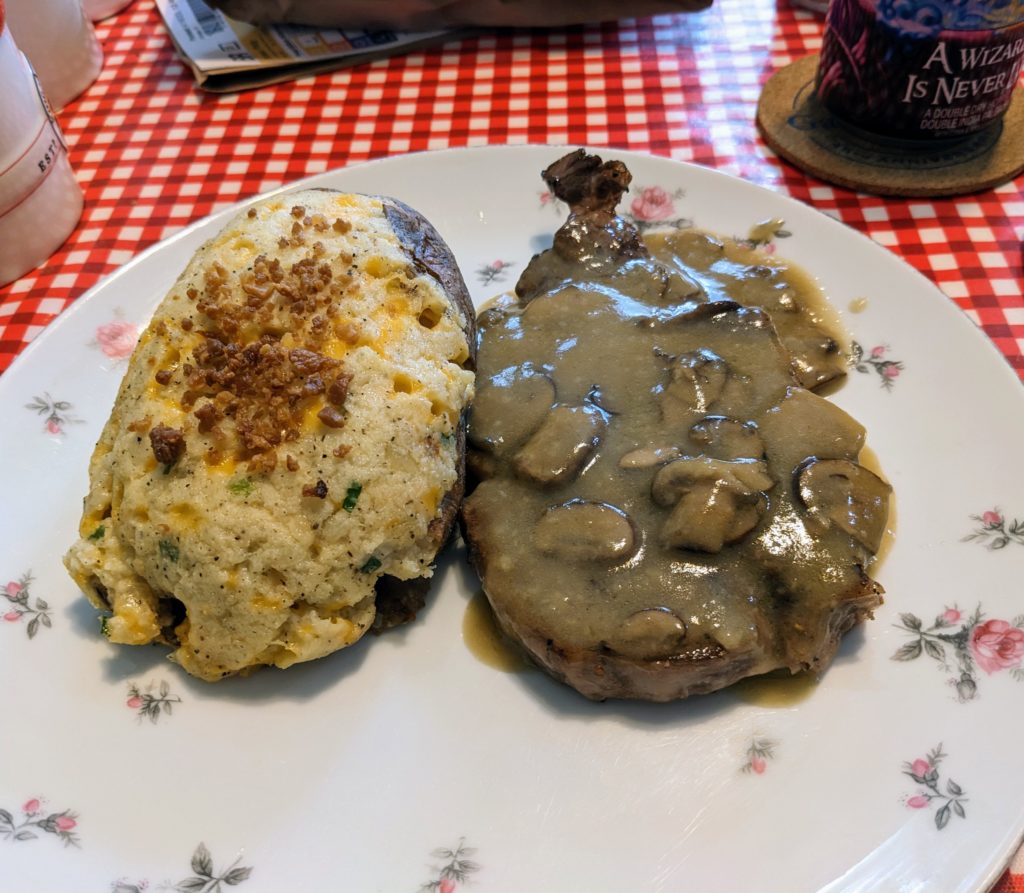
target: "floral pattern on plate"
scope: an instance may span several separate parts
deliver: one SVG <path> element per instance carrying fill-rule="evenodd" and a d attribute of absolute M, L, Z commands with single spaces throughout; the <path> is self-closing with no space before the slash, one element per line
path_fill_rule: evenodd
<path fill-rule="evenodd" d="M 867 350 L 855 340 L 851 342 L 849 363 L 857 372 L 867 374 L 875 373 L 879 378 L 881 387 L 886 390 L 892 390 L 896 380 L 905 368 L 904 362 L 891 359 L 887 355 L 891 349 L 888 345 L 880 344 Z"/>
<path fill-rule="evenodd" d="M 95 339 L 89 344 L 98 348 L 108 357 L 115 360 L 127 359 L 134 350 L 138 340 L 139 332 L 137 325 L 124 319 L 120 308 L 115 308 L 114 319 L 97 327 L 95 331 Z"/>
<path fill-rule="evenodd" d="M 78 424 L 85 421 L 76 417 L 71 413 L 72 404 L 66 401 L 53 399 L 48 392 L 44 392 L 42 396 L 34 396 L 30 403 L 25 404 L 25 408 L 33 411 L 38 415 L 43 417 L 43 431 L 53 435 L 65 434 L 64 427 L 69 424 Z"/>
<path fill-rule="evenodd" d="M 173 704 L 181 704 L 181 697 L 171 694 L 169 685 L 164 679 L 158 683 L 150 682 L 143 690 L 137 683 L 130 683 L 128 687 L 128 697 L 126 701 L 126 706 L 137 713 L 137 719 L 141 722 L 143 718 L 147 718 L 155 725 L 162 714 L 171 715 L 173 711 Z"/>
<path fill-rule="evenodd" d="M 621 213 L 623 217 L 633 223 L 641 233 L 653 229 L 686 229 L 694 225 L 692 220 L 679 215 L 675 203 L 684 197 L 685 192 L 681 187 L 670 192 L 661 186 L 647 186 L 637 189 L 638 193 L 628 203 L 628 211 Z"/>
<path fill-rule="evenodd" d="M 490 263 L 480 266 L 476 271 L 476 278 L 480 285 L 485 286 L 489 285 L 495 282 L 504 282 L 510 269 L 515 266 L 514 262 L 497 259 Z"/>
<path fill-rule="evenodd" d="M 977 697 L 978 667 L 988 675 L 1007 670 L 1016 681 L 1024 681 L 1024 615 L 1015 616 L 1012 624 L 1002 619 L 985 620 L 980 605 L 967 617 L 954 605 L 936 616 L 932 625 L 925 627 L 924 622 L 913 613 L 902 613 L 897 627 L 914 637 L 891 656 L 893 660 L 904 661 L 914 660 L 925 654 L 938 662 L 942 671 L 955 674 L 947 681 L 956 689 L 958 700 L 965 702 Z"/>
<path fill-rule="evenodd" d="M 920 758 L 904 763 L 903 774 L 909 777 L 919 786 L 918 792 L 906 798 L 905 803 L 908 808 L 915 809 L 931 808 L 935 802 L 942 802 L 934 817 L 936 827 L 940 830 L 946 826 L 953 814 L 966 819 L 966 813 L 963 803 L 968 801 L 962 788 L 951 778 L 947 779 L 943 788 L 938 766 L 946 756 L 940 743 L 938 747 L 929 752 L 925 758 Z"/>
<path fill-rule="evenodd" d="M 432 871 L 437 877 L 428 881 L 419 888 L 419 893 L 431 893 L 436 890 L 440 893 L 453 893 L 460 884 L 468 884 L 470 875 L 480 870 L 481 866 L 467 858 L 475 853 L 475 849 L 464 845 L 465 838 L 461 838 L 455 849 L 440 848 L 432 851 L 431 855 L 436 859 L 445 860 L 443 865 L 434 867 Z"/>
<path fill-rule="evenodd" d="M 776 250 L 775 239 L 782 239 L 789 238 L 794 234 L 784 228 L 785 222 L 782 218 L 771 218 L 754 225 L 751 229 L 749 235 L 745 238 L 734 237 L 734 241 L 741 246 L 753 249 L 758 249 L 768 254 L 774 254 Z"/>
<path fill-rule="evenodd" d="M 34 638 L 40 627 L 51 628 L 52 624 L 49 605 L 46 601 L 38 597 L 32 601 L 30 590 L 33 578 L 31 571 L 27 571 L 16 581 L 9 581 L 1 592 L 8 602 L 9 608 L 3 615 L 3 620 L 8 623 L 18 623 L 27 618 L 26 632 L 29 639 Z"/>
<path fill-rule="evenodd" d="M 629 189 L 624 204 L 620 204 L 619 211 L 621 216 L 634 224 L 641 233 L 654 229 L 684 229 L 692 227 L 694 223 L 692 219 L 680 215 L 675 204 L 684 197 L 685 191 L 681 188 L 670 190 L 658 185 L 635 187 Z M 539 193 L 539 203 L 542 209 L 550 208 L 561 216 L 564 212 L 564 204 L 549 191 Z"/>
<path fill-rule="evenodd" d="M 239 865 L 241 855 L 224 871 L 219 873 L 215 869 L 211 854 L 204 843 L 200 843 L 193 854 L 191 861 L 192 876 L 173 884 L 164 884 L 158 889 L 172 891 L 176 893 L 224 893 L 226 887 L 238 886 L 249 878 L 253 868 Z M 111 883 L 111 893 L 142 893 L 150 888 L 148 879 L 132 882 L 122 878 Z"/>
<path fill-rule="evenodd" d="M 767 767 L 767 762 L 775 758 L 774 750 L 779 742 L 764 737 L 754 736 L 746 751 L 746 758 L 740 768 L 740 772 L 760 775 L 764 773 Z"/>
<path fill-rule="evenodd" d="M 10 811 L 0 808 L 0 836 L 12 842 L 21 842 L 39 838 L 39 832 L 53 835 L 62 841 L 65 846 L 80 846 L 74 830 L 77 826 L 77 814 L 69 810 L 47 813 L 43 808 L 43 802 L 38 798 L 31 798 L 21 808 L 22 818 L 16 821 L 14 816 Z"/>
<path fill-rule="evenodd" d="M 1024 519 L 1015 519 L 1008 521 L 999 509 L 995 508 L 984 512 L 980 515 L 970 515 L 971 519 L 979 523 L 976 529 L 971 533 L 963 537 L 961 541 L 966 542 L 979 542 L 991 550 L 1001 549 L 1012 543 L 1024 546 Z"/>

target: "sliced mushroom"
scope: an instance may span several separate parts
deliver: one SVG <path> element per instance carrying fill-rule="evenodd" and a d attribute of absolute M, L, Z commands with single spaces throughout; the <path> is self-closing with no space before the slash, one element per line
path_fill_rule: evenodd
<path fill-rule="evenodd" d="M 790 388 L 782 400 L 759 419 L 759 427 L 766 441 L 772 444 L 773 460 L 784 466 L 795 467 L 809 456 L 856 457 L 864 445 L 865 433 L 864 427 L 834 403 L 801 388 Z"/>
<path fill-rule="evenodd" d="M 722 460 L 749 459 L 759 459 L 764 457 L 764 444 L 755 423 L 722 416 L 709 416 L 690 427 L 690 437 L 705 455 Z"/>
<path fill-rule="evenodd" d="M 636 541 L 633 525 L 627 514 L 613 505 L 577 499 L 548 508 L 537 523 L 533 532 L 535 546 L 543 553 L 573 562 L 596 562 L 609 563 L 623 560 L 634 552 Z"/>
<path fill-rule="evenodd" d="M 645 447 L 629 451 L 621 456 L 618 463 L 620 468 L 629 469 L 641 469 L 650 468 L 680 457 L 683 452 L 676 446 L 667 445 L 656 447 Z"/>
<path fill-rule="evenodd" d="M 607 416 L 596 406 L 589 404 L 581 406 L 560 405 L 553 408 L 533 435 L 515 456 L 513 464 L 519 474 L 543 486 L 559 484 L 575 477 L 596 449 L 607 427 Z"/>
<path fill-rule="evenodd" d="M 783 343 L 792 356 L 792 366 L 797 379 L 802 386 L 809 389 L 816 389 L 827 382 L 845 375 L 845 359 L 835 338 L 813 327 L 810 332 L 803 332 L 802 328 L 810 328 L 811 324 L 807 324 L 803 327 L 793 326 L 780 326 L 780 336 Z M 795 330 L 790 334 L 789 327 Z"/>
<path fill-rule="evenodd" d="M 810 459 L 797 470 L 797 490 L 800 500 L 807 509 L 811 517 L 824 526 L 834 525 L 848 534 L 873 553 L 877 552 L 884 532 L 887 519 L 891 486 L 872 472 L 857 463 L 843 459 Z"/>
<path fill-rule="evenodd" d="M 669 382 L 663 388 L 661 401 L 663 417 L 669 423 L 688 417 L 693 410 L 702 413 L 708 412 L 721 395 L 728 379 L 728 364 L 719 356 L 709 349 L 700 349 L 679 355 L 672 365 Z"/>
<path fill-rule="evenodd" d="M 477 447 L 497 453 L 516 448 L 538 429 L 555 401 L 555 385 L 549 376 L 528 365 L 496 376 L 480 387 L 475 396 L 468 428 L 468 439 Z"/>
<path fill-rule="evenodd" d="M 660 533 L 661 542 L 668 548 L 682 548 L 714 553 L 720 551 L 724 545 L 738 541 L 756 526 L 767 510 L 767 498 L 764 492 L 775 486 L 764 463 L 747 461 L 729 462 L 705 457 L 678 459 L 663 467 L 653 478 L 651 491 L 655 502 L 663 506 L 674 506 L 673 511 L 662 526 Z"/>
<path fill-rule="evenodd" d="M 686 625 L 680 617 L 667 607 L 658 607 L 635 612 L 628 616 L 614 635 L 608 638 L 606 644 L 614 651 L 625 656 L 641 660 L 653 660 L 667 658 L 680 653 L 686 638 Z"/>

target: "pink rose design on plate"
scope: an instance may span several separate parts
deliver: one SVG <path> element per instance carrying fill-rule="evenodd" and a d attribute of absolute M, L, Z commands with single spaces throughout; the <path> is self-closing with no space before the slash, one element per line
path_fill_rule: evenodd
<path fill-rule="evenodd" d="M 675 216 L 676 212 L 672 196 L 661 187 L 654 186 L 644 188 L 639 196 L 631 202 L 630 209 L 633 216 L 637 219 L 643 221 L 663 221 L 671 219 Z"/>
<path fill-rule="evenodd" d="M 997 506 L 978 514 L 974 514 L 970 516 L 978 525 L 973 532 L 962 538 L 961 542 L 974 541 L 982 543 L 990 550 L 1000 550 L 1012 544 L 1024 545 L 1024 518 L 1008 518 Z M 1022 625 L 1015 621 L 1014 625 Z"/>
<path fill-rule="evenodd" d="M 104 354 L 115 359 L 120 359 L 131 355 L 135 347 L 138 337 L 138 330 L 135 324 L 121 320 L 115 320 L 98 327 L 96 331 L 96 340 Z"/>
<path fill-rule="evenodd" d="M 972 633 L 970 643 L 972 655 L 979 666 L 988 674 L 1011 668 L 1019 667 L 1024 656 L 1024 629 L 1012 626 L 1006 620 L 992 619 L 976 626 Z"/>
<path fill-rule="evenodd" d="M 73 832 L 77 825 L 77 813 L 66 809 L 59 812 L 50 812 L 44 809 L 42 800 L 37 797 L 31 797 L 21 806 L 22 816 L 18 820 L 12 810 L 0 809 L 0 839 L 8 840 L 15 843 L 36 840 L 45 835 L 52 835 L 66 846 L 80 846 L 77 837 Z"/>
<path fill-rule="evenodd" d="M 1024 683 L 1024 613 L 1014 617 L 1011 623 L 1002 619 L 985 619 L 980 603 L 969 615 L 954 604 L 936 615 L 931 625 L 917 615 L 908 612 L 901 614 L 898 626 L 911 636 L 891 657 L 898 661 L 911 661 L 923 656 L 933 659 L 947 676 L 947 683 L 955 688 L 957 699 L 962 703 L 974 700 L 978 695 L 980 670 L 990 675 L 1005 670 L 1013 680 Z M 918 760 L 912 764 L 913 771 L 922 776 L 928 773 Z"/>
<path fill-rule="evenodd" d="M 745 760 L 739 769 L 745 773 L 764 774 L 767 768 L 768 761 L 774 758 L 774 750 L 777 745 L 777 741 L 758 736 L 751 738 L 745 754 Z"/>
<path fill-rule="evenodd" d="M 920 810 L 938 803 L 939 807 L 934 816 L 935 825 L 940 830 L 946 826 L 954 815 L 966 819 L 966 810 L 964 806 L 968 799 L 962 787 L 951 778 L 942 779 L 939 767 L 946 757 L 941 744 L 927 753 L 927 758 L 918 758 L 903 764 L 903 774 L 912 779 L 919 789 L 903 801 L 908 808 Z"/>
<path fill-rule="evenodd" d="M 891 347 L 884 344 L 879 344 L 867 349 L 854 339 L 851 343 L 849 362 L 858 372 L 868 374 L 873 373 L 877 375 L 881 386 L 886 390 L 892 390 L 895 381 L 905 369 L 904 362 L 892 359 L 888 355 Z"/>

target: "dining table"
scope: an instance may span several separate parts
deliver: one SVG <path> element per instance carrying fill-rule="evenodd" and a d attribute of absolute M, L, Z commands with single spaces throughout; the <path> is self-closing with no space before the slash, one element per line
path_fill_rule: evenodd
<path fill-rule="evenodd" d="M 62 247 L 40 266 L 0 289 L 0 373 L 17 363 L 25 348 L 91 289 L 143 251 L 213 213 L 301 178 L 375 159 L 441 149 L 498 145 L 582 146 L 638 152 L 708 167 L 806 203 L 879 244 L 929 279 L 987 336 L 1019 376 L 1024 376 L 1024 177 L 972 194 L 940 198 L 879 196 L 832 185 L 785 162 L 766 145 L 755 122 L 761 88 L 774 72 L 821 48 L 825 17 L 788 0 L 718 0 L 704 11 L 552 29 L 478 30 L 392 56 L 240 92 L 203 92 L 177 53 L 153 0 L 138 0 L 95 26 L 105 60 L 96 82 L 56 114 L 85 201 L 81 219 Z M 1024 893 L 1024 855 L 1020 850 L 992 889 L 997 893 Z M 109 330 L 112 351 L 125 333 Z M 928 320 L 920 320 L 919 338 L 929 338 Z"/>

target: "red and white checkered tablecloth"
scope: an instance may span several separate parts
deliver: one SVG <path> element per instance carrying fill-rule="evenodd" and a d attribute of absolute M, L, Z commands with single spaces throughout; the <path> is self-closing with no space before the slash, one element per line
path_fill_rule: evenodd
<path fill-rule="evenodd" d="M 515 31 L 452 41 L 434 49 L 236 95 L 209 95 L 198 90 L 174 51 L 151 0 L 140 0 L 97 28 L 106 59 L 99 81 L 58 115 L 68 141 L 71 161 L 85 192 L 85 213 L 67 243 L 42 267 L 0 290 L 0 371 L 65 308 L 93 284 L 151 244 L 225 205 L 309 174 L 381 156 L 442 147 L 491 144 L 568 143 L 634 149 L 710 166 L 793 196 L 839 218 L 900 255 L 934 281 L 980 325 L 1024 377 L 1024 187 L 1023 178 L 977 195 L 941 200 L 895 200 L 862 195 L 828 185 L 781 163 L 758 137 L 753 118 L 761 86 L 774 70 L 821 47 L 822 20 L 788 5 L 790 0 L 722 1 L 704 13 L 551 31 Z M 996 885 L 996 893 L 1024 893 L 1024 855 Z"/>

